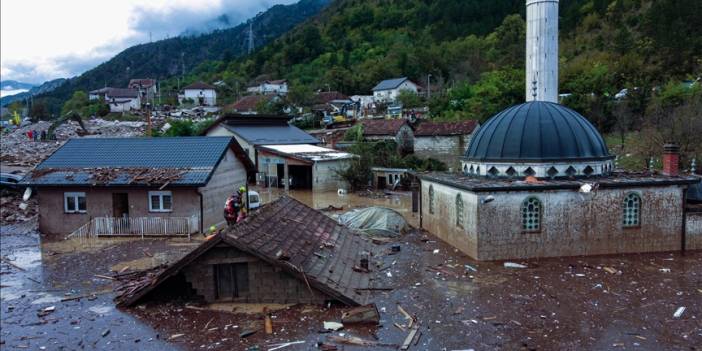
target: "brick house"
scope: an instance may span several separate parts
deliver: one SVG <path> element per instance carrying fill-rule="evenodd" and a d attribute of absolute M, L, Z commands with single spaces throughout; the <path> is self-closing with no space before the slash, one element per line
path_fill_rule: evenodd
<path fill-rule="evenodd" d="M 372 256 L 372 245 L 358 234 L 339 224 L 329 217 L 290 197 L 284 197 L 265 205 L 243 221 L 214 236 L 190 253 L 161 272 L 130 294 L 117 299 L 120 305 L 129 306 L 151 297 L 163 296 L 165 292 L 174 291 L 187 298 L 209 302 L 280 303 L 295 303 L 322 304 L 327 301 L 336 301 L 353 306 L 362 304 L 370 282 L 370 275 L 353 267 L 362 265 L 361 259 Z"/>
<path fill-rule="evenodd" d="M 232 137 L 189 137 L 163 138 L 87 138 L 71 139 L 28 174 L 22 182 L 36 190 L 39 202 L 39 230 L 46 234 L 69 234 L 81 228 L 97 231 L 96 223 L 111 223 L 100 234 L 110 235 L 157 234 L 187 234 L 200 231 L 212 225 L 223 225 L 222 207 L 227 197 L 247 180 L 247 173 L 253 173 L 253 166 Z"/>

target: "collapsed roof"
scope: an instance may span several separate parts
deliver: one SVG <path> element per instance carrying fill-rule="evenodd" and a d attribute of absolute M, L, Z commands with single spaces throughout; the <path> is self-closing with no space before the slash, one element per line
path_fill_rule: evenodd
<path fill-rule="evenodd" d="M 372 245 L 357 233 L 339 224 L 319 211 L 315 210 L 292 198 L 285 196 L 263 207 L 241 222 L 208 240 L 190 253 L 161 272 L 154 278 L 118 297 L 118 305 L 130 306 L 139 302 L 150 292 L 156 289 L 169 278 L 174 276 L 209 250 L 222 243 L 229 245 L 280 269 L 336 300 L 348 305 L 355 306 L 363 304 L 370 284 L 370 274 L 357 271 L 353 267 L 358 265 L 362 257 L 372 256 Z"/>

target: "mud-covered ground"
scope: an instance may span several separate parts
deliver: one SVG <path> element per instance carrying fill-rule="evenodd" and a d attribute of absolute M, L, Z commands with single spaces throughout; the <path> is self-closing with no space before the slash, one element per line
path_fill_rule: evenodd
<path fill-rule="evenodd" d="M 319 342 L 331 343 L 328 336 L 354 336 L 389 346 L 338 346 L 343 350 L 393 349 L 406 338 L 408 321 L 399 310 L 398 305 L 417 318 L 421 335 L 410 350 L 493 350 L 497 349 L 554 350 L 697 350 L 702 343 L 702 252 L 690 252 L 684 256 L 674 253 L 565 258 L 521 261 L 528 268 L 505 268 L 502 262 L 474 262 L 428 234 L 414 231 L 395 241 L 378 247 L 379 252 L 386 252 L 372 259 L 373 287 L 389 290 L 374 292 L 368 302 L 376 303 L 381 313 L 381 324 L 376 327 L 347 325 L 343 330 L 321 334 L 322 321 L 339 321 L 343 307 L 280 306 L 273 313 L 273 335 L 265 335 L 259 306 L 219 305 L 217 312 L 180 301 L 147 303 L 128 310 L 115 309 L 112 299 L 111 281 L 95 276 L 123 270 L 141 269 L 177 259 L 198 243 L 181 240 L 61 241 L 41 240 L 30 224 L 2 227 L 2 257 L 23 270 L 4 262 L 0 266 L 1 300 L 0 349 L 104 349 L 125 350 L 138 349 L 244 350 L 253 346 L 266 351 L 278 342 L 305 341 L 282 350 L 310 350 Z M 401 252 L 390 255 L 388 247 L 400 244 Z M 680 319 L 672 317 L 678 307 L 686 307 Z M 252 336 L 240 338 L 243 331 L 257 331 Z M 76 296 L 87 296 L 78 300 L 60 301 Z M 53 305 L 54 311 L 42 312 Z"/>

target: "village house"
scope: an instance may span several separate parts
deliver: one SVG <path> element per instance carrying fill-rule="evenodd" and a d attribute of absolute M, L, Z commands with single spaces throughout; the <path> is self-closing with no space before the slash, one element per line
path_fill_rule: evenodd
<path fill-rule="evenodd" d="M 253 166 L 232 137 L 182 137 L 176 138 L 161 137 L 157 138 L 89 138 L 71 139 L 29 173 L 22 181 L 37 191 L 39 206 L 39 229 L 42 233 L 66 235 L 80 230 L 101 231 L 93 234 L 115 235 L 143 234 L 147 235 L 166 234 L 186 234 L 200 232 L 212 225 L 221 226 L 224 222 L 222 211 L 226 198 L 239 187 L 247 183 L 247 172 L 253 174 Z"/>
<path fill-rule="evenodd" d="M 215 87 L 211 85 L 207 84 L 203 82 L 195 82 L 183 88 L 183 94 L 178 96 L 179 100 L 179 103 L 183 104 L 187 100 L 191 100 L 195 105 L 200 106 L 216 106 L 217 102 L 217 95 Z"/>
<path fill-rule="evenodd" d="M 108 87 L 104 87 L 104 88 L 97 89 L 95 90 L 89 91 L 88 98 L 89 96 L 89 100 L 96 100 L 101 99 L 105 100 L 105 96 L 108 91 L 113 88 Z"/>
<path fill-rule="evenodd" d="M 247 87 L 247 93 L 267 95 L 269 94 L 282 95 L 286 95 L 288 92 L 288 87 L 287 80 L 267 80 L 252 86 Z"/>
<path fill-rule="evenodd" d="M 136 89 L 143 100 L 153 100 L 158 93 L 158 88 L 156 79 L 145 78 L 147 79 L 132 79 L 129 81 L 128 88 L 131 89 Z"/>
<path fill-rule="evenodd" d="M 132 110 L 140 110 L 142 101 L 140 96 L 138 90 L 134 89 L 112 88 L 107 88 L 104 92 L 104 96 L 105 102 L 110 106 L 110 111 L 119 113 L 124 112 L 128 112 Z"/>
<path fill-rule="evenodd" d="M 368 268 L 369 259 L 373 254 L 373 246 L 359 234 L 341 225 L 321 212 L 317 211 L 290 197 L 283 197 L 273 202 L 265 205 L 238 224 L 227 229 L 206 241 L 193 251 L 161 272 L 153 279 L 117 299 L 120 305 L 128 307 L 156 297 L 175 297 L 211 303 L 216 302 L 303 304 L 323 304 L 333 301 L 352 306 L 362 305 L 366 300 L 370 284 L 370 275 L 361 271 Z"/>
<path fill-rule="evenodd" d="M 381 190 L 388 188 L 393 189 L 401 185 L 401 184 L 405 179 L 409 179 L 408 176 L 410 170 L 405 168 L 397 168 L 375 167 L 371 167 L 373 187 L 376 189 Z"/>
<path fill-rule="evenodd" d="M 251 163 L 256 165 L 255 169 L 258 169 L 260 162 L 258 155 L 257 146 L 276 145 L 307 144 L 316 145 L 320 143 L 317 139 L 300 129 L 289 124 L 289 117 L 276 115 L 246 115 L 227 113 L 214 122 L 203 133 L 203 135 L 210 136 L 223 136 L 234 137 L 246 154 Z"/>
<path fill-rule="evenodd" d="M 692 216 L 687 216 L 685 194 L 688 186 L 699 181 L 697 177 L 679 175 L 677 145 L 665 145 L 662 174 L 648 172 L 635 174 L 615 171 L 614 159 L 597 129 L 579 113 L 558 103 L 558 76 L 557 27 L 558 2 L 527 1 L 527 27 L 526 102 L 506 109 L 491 118 L 474 133 L 462 162 L 461 173 L 434 172 L 416 174 L 420 181 L 420 226 L 477 260 L 494 260 L 562 256 L 593 255 L 702 249 L 701 233 L 688 229 Z"/>
<path fill-rule="evenodd" d="M 290 189 L 307 189 L 315 191 L 335 191 L 348 188 L 348 183 L 339 176 L 338 172 L 344 170 L 350 166 L 350 161 L 358 156 L 352 154 L 309 144 L 295 144 L 291 145 L 261 145 L 256 147 L 258 158 L 258 173 L 263 181 L 263 185 L 270 185 Z"/>
<path fill-rule="evenodd" d="M 401 91 L 409 91 L 417 94 L 420 88 L 418 84 L 415 83 L 406 77 L 384 80 L 379 83 L 372 89 L 374 102 L 390 103 L 396 101 Z"/>
<path fill-rule="evenodd" d="M 398 146 L 403 146 L 406 151 L 410 153 L 413 149 L 414 141 L 414 132 L 408 120 L 404 119 L 366 119 L 361 121 L 362 125 L 364 139 L 371 141 L 392 141 L 396 142 Z"/>
<path fill-rule="evenodd" d="M 460 160 L 467 148 L 474 132 L 479 126 L 478 122 L 474 120 L 465 120 L 456 122 L 442 122 L 422 121 L 414 128 L 414 151 L 417 156 L 422 157 L 430 157 L 446 163 L 450 167 L 460 169 Z"/>

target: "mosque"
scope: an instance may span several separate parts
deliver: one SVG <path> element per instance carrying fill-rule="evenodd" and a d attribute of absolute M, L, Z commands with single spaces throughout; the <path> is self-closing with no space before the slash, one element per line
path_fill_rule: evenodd
<path fill-rule="evenodd" d="M 663 172 L 627 173 L 616 170 L 614 160 L 598 130 L 584 117 L 577 112 L 558 103 L 558 0 L 527 0 L 526 102 L 506 109 L 489 119 L 474 135 L 461 163 L 461 174 L 436 172 L 416 174 L 420 181 L 420 226 L 477 260 L 487 260 L 702 249 L 702 215 L 687 213 L 685 195 L 688 186 L 699 182 L 699 177 L 678 175 L 678 147 L 671 143 L 663 147 Z"/>

